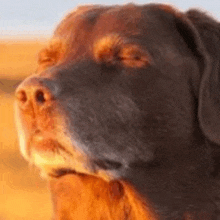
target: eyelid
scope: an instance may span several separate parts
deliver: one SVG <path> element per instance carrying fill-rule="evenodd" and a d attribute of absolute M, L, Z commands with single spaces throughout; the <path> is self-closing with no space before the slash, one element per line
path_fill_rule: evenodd
<path fill-rule="evenodd" d="M 40 60 L 40 63 L 52 62 L 53 59 L 49 57 L 48 58 L 44 58 Z"/>
<path fill-rule="evenodd" d="M 38 55 L 38 64 L 44 63 L 45 62 L 49 59 L 50 59 L 48 55 L 48 49 L 47 48 L 42 50 L 41 50 Z"/>
<path fill-rule="evenodd" d="M 145 66 L 150 63 L 150 58 L 147 52 L 139 45 L 135 43 L 130 41 L 129 39 L 123 37 L 116 33 L 115 34 L 111 34 L 104 37 L 103 37 L 95 42 L 93 48 L 93 52 L 95 59 L 98 63 L 110 64 L 111 65 L 122 64 L 126 66 L 133 67 L 141 67 Z"/>
<path fill-rule="evenodd" d="M 52 39 L 47 47 L 40 51 L 39 55 L 38 56 L 38 62 L 39 64 L 47 62 L 55 63 L 62 58 L 62 57 L 65 53 L 66 48 L 64 42 L 58 39 Z"/>
<path fill-rule="evenodd" d="M 120 51 L 119 56 L 126 59 L 133 59 L 140 60 L 141 58 L 144 59 L 145 57 L 146 61 L 148 56 L 147 53 L 144 51 L 137 45 L 128 44 L 128 45 L 123 46 Z"/>

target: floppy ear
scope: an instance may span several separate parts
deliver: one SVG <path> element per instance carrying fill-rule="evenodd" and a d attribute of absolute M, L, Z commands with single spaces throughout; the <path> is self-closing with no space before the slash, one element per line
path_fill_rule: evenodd
<path fill-rule="evenodd" d="M 207 52 L 203 51 L 204 63 L 204 70 L 201 81 L 200 85 L 199 98 L 199 104 L 198 115 L 201 128 L 207 138 L 216 144 L 220 145 L 220 25 L 215 20 L 201 12 L 191 10 L 187 13 L 188 17 L 194 24 L 205 47 Z"/>
<path fill-rule="evenodd" d="M 201 78 L 199 91 L 198 98 L 198 118 L 202 131 L 207 138 L 211 141 L 219 145 L 220 145 L 220 25 L 215 20 L 204 13 L 200 12 L 196 10 L 190 10 L 185 14 L 186 18 L 177 19 L 177 27 L 179 31 L 190 48 L 197 57 L 200 64 Z"/>

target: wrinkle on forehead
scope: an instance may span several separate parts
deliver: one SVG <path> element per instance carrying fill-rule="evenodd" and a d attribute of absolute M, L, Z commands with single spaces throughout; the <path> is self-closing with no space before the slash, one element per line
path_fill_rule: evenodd
<path fill-rule="evenodd" d="M 149 32 L 148 29 L 150 25 L 151 32 L 154 26 L 150 24 L 155 22 L 146 12 L 146 8 L 132 4 L 127 4 L 123 6 L 116 5 L 114 6 L 88 5 L 78 7 L 73 11 L 68 14 L 61 22 L 58 26 L 54 33 L 54 38 L 60 38 L 63 43 L 67 45 L 67 49 L 65 55 L 69 60 L 74 59 L 82 56 L 82 54 L 92 53 L 92 46 L 94 42 L 101 38 L 110 34 L 111 33 L 115 33 L 129 39 L 138 40 L 142 39 L 145 34 Z M 166 12 L 168 10 L 172 11 L 171 7 L 167 6 L 158 10 Z M 154 8 L 153 3 L 150 7 L 148 4 L 148 8 Z M 159 19 L 157 16 L 154 18 Z"/>
<path fill-rule="evenodd" d="M 74 11 L 67 15 L 61 22 L 58 26 L 54 33 L 53 39 L 54 38 L 58 38 L 67 45 L 66 55 L 70 60 L 70 57 L 80 56 L 85 53 L 88 49 L 89 47 L 88 42 L 89 44 L 92 40 L 92 36 L 94 25 L 99 16 L 105 9 L 110 7 L 105 7 L 97 5 L 93 6 L 94 5 L 90 5 L 86 6 L 83 6 L 79 7 Z"/>
<path fill-rule="evenodd" d="M 132 4 L 126 4 L 128 5 L 121 6 L 117 6 L 110 8 L 100 15 L 100 19 L 97 21 L 96 26 L 96 30 L 97 34 L 104 31 L 106 32 L 105 34 L 111 33 L 114 32 L 119 32 L 117 33 L 122 34 L 135 35 L 140 34 L 139 25 L 139 24 L 142 18 L 142 8 Z"/>
<path fill-rule="evenodd" d="M 97 26 L 103 29 L 109 29 L 110 32 L 112 27 L 112 29 L 117 29 L 118 26 L 121 31 L 131 32 L 131 34 L 136 31 L 137 33 L 137 26 L 142 17 L 142 12 L 141 7 L 131 4 L 127 4 L 123 6 L 114 5 L 116 6 L 111 6 L 89 5 L 77 7 L 77 9 L 69 13 L 61 22 L 58 26 L 54 33 L 55 36 L 59 36 L 65 38 L 69 38 L 77 28 L 77 26 L 82 25 L 82 29 L 86 29 L 88 26 L 93 27 Z"/>
<path fill-rule="evenodd" d="M 83 19 L 84 20 L 89 20 L 88 18 L 90 17 L 91 20 L 96 16 L 94 15 L 98 13 L 96 12 L 101 10 L 99 9 L 104 9 L 105 7 L 98 5 L 86 5 L 84 6 L 78 6 L 77 8 L 66 15 L 57 27 L 55 31 L 54 30 L 54 35 L 61 36 L 66 33 L 71 32 L 71 31 L 75 25 L 76 26 L 79 21 Z M 89 14 L 86 12 L 90 12 Z M 88 14 L 89 16 L 85 16 Z"/>

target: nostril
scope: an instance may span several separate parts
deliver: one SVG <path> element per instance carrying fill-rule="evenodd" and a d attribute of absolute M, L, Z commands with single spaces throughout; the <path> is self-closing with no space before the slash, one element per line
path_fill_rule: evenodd
<path fill-rule="evenodd" d="M 58 91 L 57 87 L 55 83 L 48 79 L 38 78 L 34 77 L 36 78 L 28 78 L 22 82 L 19 86 L 16 91 L 16 98 L 21 108 L 26 109 L 30 108 L 30 106 L 34 106 L 34 108 L 37 108 L 37 106 L 41 107 L 45 106 L 45 107 L 52 104 L 53 100 L 55 100 L 57 95 Z"/>
<path fill-rule="evenodd" d="M 27 104 L 28 99 L 32 102 L 40 104 L 40 105 L 52 100 L 53 98 L 51 93 L 45 89 L 36 89 L 36 90 L 32 87 L 31 89 L 20 89 L 20 90 L 16 92 L 16 97 L 20 104 L 25 105 Z M 32 92 L 32 90 L 35 90 L 35 91 Z"/>
<path fill-rule="evenodd" d="M 16 94 L 16 97 L 20 102 L 25 103 L 27 100 L 27 96 L 25 91 L 24 90 L 20 90 L 22 91 L 18 91 Z"/>
<path fill-rule="evenodd" d="M 36 101 L 42 103 L 44 103 L 48 97 L 46 97 L 45 93 L 43 91 L 39 90 L 37 90 L 35 94 Z"/>

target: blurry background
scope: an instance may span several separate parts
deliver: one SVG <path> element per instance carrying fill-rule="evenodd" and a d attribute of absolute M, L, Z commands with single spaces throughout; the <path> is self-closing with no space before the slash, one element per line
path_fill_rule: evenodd
<path fill-rule="evenodd" d="M 43 48 L 47 40 L 52 33 L 59 20 L 71 9 L 77 5 L 86 3 L 107 4 L 123 4 L 130 1 L 109 0 L 103 1 L 93 0 L 94 1 L 63 0 L 0 0 L 0 220 L 49 220 L 52 212 L 52 208 L 46 182 L 40 178 L 37 170 L 29 167 L 27 163 L 21 156 L 19 152 L 18 145 L 14 123 L 13 112 L 14 91 L 17 84 L 23 79 L 35 71 L 36 67 L 36 56 L 38 51 Z M 158 1 L 149 1 L 135 0 L 134 3 L 140 4 L 152 2 L 157 2 L 170 3 L 183 10 L 194 7 L 207 10 L 216 18 L 220 18 L 220 0 L 192 0 L 188 1 L 182 0 Z"/>

